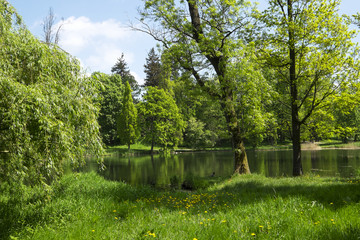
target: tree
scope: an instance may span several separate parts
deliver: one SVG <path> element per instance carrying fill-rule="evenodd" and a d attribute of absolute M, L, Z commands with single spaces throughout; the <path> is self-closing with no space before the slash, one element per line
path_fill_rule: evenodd
<path fill-rule="evenodd" d="M 100 97 L 98 102 L 100 106 L 100 112 L 98 120 L 100 127 L 100 131 L 103 141 L 107 145 L 116 145 L 120 144 L 119 140 L 119 136 L 117 130 L 117 124 L 118 116 L 122 108 L 122 103 L 124 88 L 120 76 L 116 74 L 109 75 L 102 73 L 96 72 L 92 74 L 92 77 L 101 83 L 103 87 L 100 87 L 99 93 Z"/>
<path fill-rule="evenodd" d="M 52 8 L 49 8 L 49 12 L 47 17 L 44 18 L 43 23 L 43 28 L 45 43 L 49 45 L 53 43 L 57 45 L 59 41 L 60 37 L 60 32 L 63 25 L 64 24 L 60 24 L 58 28 L 56 30 L 54 29 L 55 17 L 54 13 Z"/>
<path fill-rule="evenodd" d="M 125 90 L 122 103 L 122 107 L 121 112 L 119 116 L 118 123 L 118 132 L 121 144 L 125 144 L 128 146 L 128 150 L 130 150 L 130 145 L 135 143 L 136 140 L 138 136 L 137 132 L 137 110 L 135 107 L 131 93 L 132 91 L 129 82 L 125 82 Z"/>
<path fill-rule="evenodd" d="M 20 18 L 7 1 L 0 0 L 0 123 L 0 142 L 4 143 L 0 148 L 1 153 L 0 170 L 0 182 L 11 184 L 15 190 L 23 184 L 32 186 L 38 184 L 48 184 L 62 175 L 65 163 L 71 163 L 74 168 L 84 164 L 84 154 L 90 154 L 98 156 L 102 153 L 102 145 L 97 120 L 99 109 L 92 103 L 97 93 L 97 82 L 93 79 L 85 77 L 81 72 L 80 65 L 77 60 L 55 46 L 51 48 L 34 37 L 23 25 Z"/>
<path fill-rule="evenodd" d="M 132 74 L 131 74 L 126 62 L 124 58 L 124 54 L 122 53 L 121 57 L 120 57 L 112 68 L 111 71 L 112 73 L 120 75 L 122 82 L 125 86 L 126 81 L 127 83 L 128 81 L 134 93 L 134 97 L 135 97 L 140 93 L 140 89 L 138 84 L 136 80 Z"/>
<path fill-rule="evenodd" d="M 235 83 L 228 75 L 228 66 L 231 62 L 234 53 L 234 49 L 244 49 L 244 44 L 250 35 L 246 34 L 253 28 L 249 15 L 247 12 L 249 5 L 243 1 L 208 1 L 202 0 L 196 1 L 190 0 L 177 2 L 173 1 L 157 0 L 145 1 L 145 8 L 142 13 L 143 27 L 137 30 L 145 32 L 151 35 L 155 39 L 161 42 L 170 55 L 185 69 L 191 73 L 200 87 L 207 93 L 211 94 L 220 103 L 227 122 L 228 129 L 232 136 L 233 147 L 234 151 L 234 172 L 239 173 L 250 173 L 245 149 L 241 133 L 241 130 L 236 112 L 234 97 Z M 155 29 L 151 28 L 149 23 L 144 20 L 153 21 L 160 24 L 163 29 Z"/>
<path fill-rule="evenodd" d="M 148 56 L 146 59 L 146 64 L 144 65 L 146 76 L 144 80 L 144 85 L 145 87 L 152 86 L 150 87 L 155 87 L 159 86 L 161 79 L 161 62 L 159 57 L 155 52 L 154 48 L 152 48 L 148 54 Z"/>
<path fill-rule="evenodd" d="M 355 32 L 349 29 L 350 20 L 341 16 L 337 13 L 340 0 L 269 0 L 269 8 L 263 12 L 260 18 L 264 24 L 264 29 L 266 33 L 258 46 L 263 47 L 259 52 L 260 57 L 265 60 L 267 66 L 274 68 L 277 72 L 278 84 L 284 87 L 281 93 L 291 116 L 291 129 L 293 148 L 293 176 L 302 175 L 301 150 L 301 129 L 315 110 L 324 106 L 326 99 L 333 94 L 346 82 L 354 78 L 357 52 L 351 39 L 355 36 Z"/>
<path fill-rule="evenodd" d="M 142 134 L 145 140 L 151 144 L 151 151 L 153 154 L 153 148 L 155 144 L 160 145 L 163 150 L 166 150 L 170 147 L 175 147 L 182 140 L 182 132 L 185 126 L 184 122 L 176 104 L 171 95 L 167 93 L 164 89 L 160 89 L 152 87 L 148 87 L 146 93 L 143 97 L 143 102 L 140 102 L 138 108 L 140 121 L 142 128 Z"/>
<path fill-rule="evenodd" d="M 214 139 L 216 139 L 217 135 L 213 132 L 207 129 L 205 129 L 205 123 L 202 122 L 193 117 L 192 117 L 187 121 L 187 126 L 185 130 L 184 138 L 187 147 L 194 148 L 198 149 L 206 147 L 214 147 L 215 143 Z"/>

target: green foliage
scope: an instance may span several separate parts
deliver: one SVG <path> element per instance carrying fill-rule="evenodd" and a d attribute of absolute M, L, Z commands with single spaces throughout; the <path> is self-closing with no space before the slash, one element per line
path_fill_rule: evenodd
<path fill-rule="evenodd" d="M 242 132 L 246 143 L 250 144 L 251 146 L 256 147 L 263 142 L 264 138 L 269 137 L 274 137 L 274 129 L 276 129 L 276 120 L 273 112 L 277 111 L 271 108 L 277 94 L 274 89 L 273 82 L 269 79 L 264 77 L 263 70 L 258 62 L 254 53 L 253 44 L 251 44 L 236 52 L 233 63 L 229 67 L 229 75 L 236 83 L 237 114 L 238 114 Z"/>
<path fill-rule="evenodd" d="M 214 147 L 215 144 L 218 137 L 215 133 L 207 129 L 205 129 L 205 123 L 202 122 L 193 117 L 191 117 L 187 122 L 187 127 L 186 127 L 184 136 L 185 146 L 198 149 L 206 147 Z"/>
<path fill-rule="evenodd" d="M 265 25 L 267 33 L 257 47 L 261 48 L 259 55 L 261 59 L 266 61 L 266 64 L 277 71 L 277 87 L 283 103 L 289 108 L 294 105 L 299 115 L 299 123 L 303 125 L 315 110 L 324 106 L 328 97 L 333 95 L 347 83 L 357 78 L 358 58 L 358 50 L 352 41 L 355 35 L 355 31 L 349 29 L 350 20 L 338 13 L 338 7 L 341 1 L 296 0 L 292 1 L 292 10 L 295 14 L 290 16 L 287 10 L 290 6 L 284 1 L 274 1 L 269 1 L 270 7 L 261 14 L 260 18 Z M 288 49 L 292 49 L 296 52 L 294 66 L 295 72 L 294 78 L 290 79 L 289 69 L 291 61 Z M 288 40 L 291 33 L 292 39 Z"/>
<path fill-rule="evenodd" d="M 124 88 L 120 76 L 116 74 L 109 75 L 102 73 L 93 73 L 91 77 L 100 82 L 102 86 L 99 91 L 99 98 L 100 112 L 98 120 L 100 127 L 100 131 L 102 138 L 103 142 L 107 145 L 111 145 L 111 146 L 120 144 L 118 135 L 117 130 L 117 120 L 120 113 L 122 107 L 122 103 Z"/>
<path fill-rule="evenodd" d="M 129 82 L 125 82 L 125 90 L 122 103 L 122 107 L 121 112 L 118 119 L 118 132 L 121 144 L 125 144 L 129 147 L 127 148 L 130 149 L 130 145 L 135 143 L 136 139 L 138 138 L 137 115 L 137 110 L 133 102 L 132 93 L 131 95 L 132 91 Z"/>
<path fill-rule="evenodd" d="M 319 141 L 323 139 L 329 139 L 333 137 L 334 137 L 335 126 L 334 121 L 334 115 L 331 111 L 323 109 L 318 109 L 313 112 L 313 113 L 309 118 L 307 122 L 306 126 L 303 127 L 302 131 L 302 139 L 305 141 Z M 331 97 L 328 101 L 332 101 Z"/>
<path fill-rule="evenodd" d="M 84 162 L 84 154 L 90 154 L 100 155 L 102 146 L 97 120 L 99 109 L 93 103 L 93 99 L 97 92 L 97 81 L 86 77 L 81 73 L 79 62 L 60 49 L 55 46 L 50 47 L 36 39 L 23 25 L 13 22 L 16 17 L 14 11 L 6 1 L 0 1 L 0 111 L 0 140 L 2 144 L 0 151 L 5 151 L 5 157 L 0 160 L 0 181 L 12 183 L 19 187 L 22 183 L 33 185 L 40 183 L 48 183 L 62 175 L 62 166 L 69 161 L 75 168 Z"/>
<path fill-rule="evenodd" d="M 173 89 L 177 106 L 180 110 L 187 125 L 184 134 L 184 140 L 183 145 L 189 147 L 200 148 L 207 147 L 211 147 L 217 144 L 222 140 L 229 140 L 230 136 L 227 130 L 226 121 L 219 103 L 208 95 L 204 95 L 200 87 L 195 84 L 187 72 L 183 72 L 180 76 L 173 81 Z"/>
<path fill-rule="evenodd" d="M 356 135 L 360 134 L 359 133 L 360 115 L 360 110 L 359 106 L 360 102 L 359 83 L 353 83 L 353 84 L 345 86 L 339 92 L 332 100 L 332 112 L 334 116 L 335 122 L 335 132 L 342 140 L 345 144 L 351 138 L 356 140 Z"/>
<path fill-rule="evenodd" d="M 148 87 L 146 94 L 143 97 L 143 102 L 140 102 L 138 106 L 140 126 L 142 126 L 142 135 L 147 142 L 159 145 L 164 151 L 170 147 L 175 147 L 182 140 L 182 131 L 184 130 L 185 124 L 177 106 L 172 96 L 167 93 L 162 89 L 152 87 Z"/>

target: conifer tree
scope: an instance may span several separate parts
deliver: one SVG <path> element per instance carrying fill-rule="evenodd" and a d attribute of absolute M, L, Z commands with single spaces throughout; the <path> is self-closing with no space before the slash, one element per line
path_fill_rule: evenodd
<path fill-rule="evenodd" d="M 133 90 L 135 96 L 137 96 L 140 92 L 140 88 L 134 76 L 131 74 L 127 64 L 124 58 L 124 54 L 122 53 L 121 57 L 120 57 L 112 68 L 111 71 L 112 73 L 120 75 L 122 80 L 122 83 L 125 84 L 125 82 L 129 82 L 130 85 L 132 90 Z"/>
<path fill-rule="evenodd" d="M 152 48 L 148 54 L 148 56 L 146 59 L 146 64 L 144 65 L 146 76 L 144 80 L 144 86 L 147 87 L 151 86 L 152 87 L 158 87 L 161 80 L 161 62 L 159 57 L 155 52 L 154 48 Z"/>
<path fill-rule="evenodd" d="M 133 102 L 133 99 L 131 94 L 132 92 L 129 82 L 125 82 L 125 90 L 122 105 L 123 106 L 118 120 L 118 132 L 120 140 L 122 144 L 126 144 L 128 146 L 128 150 L 130 150 L 130 145 L 135 143 L 135 142 L 137 138 L 137 111 Z"/>

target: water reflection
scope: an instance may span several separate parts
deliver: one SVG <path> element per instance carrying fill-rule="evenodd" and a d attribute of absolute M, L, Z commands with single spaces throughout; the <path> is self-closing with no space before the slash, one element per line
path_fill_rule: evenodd
<path fill-rule="evenodd" d="M 166 157 L 158 155 L 153 156 L 142 156 L 122 157 L 116 153 L 104 158 L 107 169 L 99 173 L 109 180 L 124 181 L 134 185 L 152 184 L 158 186 L 168 185 L 172 177 L 176 176 L 180 181 L 184 180 L 186 176 L 190 174 L 201 177 L 210 176 L 214 171 L 216 176 L 230 176 L 233 171 L 233 154 L 230 152 L 198 152 L 194 153 L 183 153 L 170 155 Z M 312 173 L 322 176 L 335 176 L 348 177 L 354 175 L 356 170 L 360 168 L 360 150 L 320 150 L 316 151 L 302 151 L 304 173 Z M 292 151 L 284 150 L 286 151 L 248 151 L 248 156 L 250 168 L 253 173 L 259 173 L 269 177 L 288 176 L 292 176 Z M 87 170 L 94 170 L 98 167 L 95 162 L 89 161 Z"/>

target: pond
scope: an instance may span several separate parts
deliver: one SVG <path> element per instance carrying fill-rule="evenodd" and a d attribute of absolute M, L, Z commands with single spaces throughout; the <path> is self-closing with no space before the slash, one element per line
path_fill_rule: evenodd
<path fill-rule="evenodd" d="M 126 182 L 132 185 L 141 185 L 148 184 L 160 186 L 164 186 L 170 184 L 170 178 L 176 176 L 181 182 L 189 175 L 204 177 L 212 175 L 214 171 L 216 176 L 222 176 L 226 177 L 231 175 L 233 171 L 233 154 L 229 151 L 218 151 L 214 152 L 197 152 L 172 154 L 166 157 L 158 155 L 152 157 L 148 155 L 139 156 L 123 157 L 119 154 L 115 153 L 104 158 L 104 162 L 106 166 L 106 170 L 98 172 L 107 179 Z M 302 151 L 302 159 L 304 174 L 311 173 L 322 176 L 329 176 L 350 177 L 356 174 L 357 170 L 360 169 L 360 150 L 334 149 L 327 149 L 329 150 Z M 250 168 L 252 172 L 262 174 L 269 177 L 288 176 L 292 176 L 292 150 L 278 150 L 276 151 L 247 151 Z M 95 161 L 88 160 L 85 171 L 96 170 L 98 167 Z"/>

